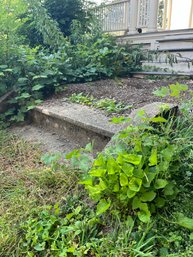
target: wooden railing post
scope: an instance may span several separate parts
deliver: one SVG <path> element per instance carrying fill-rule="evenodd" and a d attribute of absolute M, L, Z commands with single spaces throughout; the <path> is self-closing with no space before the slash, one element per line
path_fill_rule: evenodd
<path fill-rule="evenodd" d="M 149 15 L 148 28 L 148 32 L 153 32 L 157 31 L 158 15 L 159 0 L 149 0 Z"/>
<path fill-rule="evenodd" d="M 130 4 L 130 8 L 129 13 L 130 11 L 130 23 L 129 30 L 128 34 L 136 34 L 137 32 L 137 28 L 138 12 L 138 0 L 131 0 Z"/>

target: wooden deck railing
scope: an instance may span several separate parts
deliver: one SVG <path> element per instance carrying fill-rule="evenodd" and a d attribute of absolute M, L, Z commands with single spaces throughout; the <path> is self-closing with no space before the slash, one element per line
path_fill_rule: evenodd
<path fill-rule="evenodd" d="M 103 31 L 106 32 L 126 31 L 127 31 L 130 23 L 130 0 L 122 0 L 118 2 L 109 3 L 111 4 L 102 5 L 96 10 L 96 14 L 100 20 L 102 24 Z"/>
<path fill-rule="evenodd" d="M 102 24 L 103 31 L 106 32 L 127 31 L 132 34 L 136 32 L 138 28 L 144 29 L 148 31 L 152 31 L 156 30 L 157 17 L 158 11 L 158 0 L 116 0 L 118 1 L 107 4 L 99 6 L 96 10 L 96 14 L 97 14 Z"/>

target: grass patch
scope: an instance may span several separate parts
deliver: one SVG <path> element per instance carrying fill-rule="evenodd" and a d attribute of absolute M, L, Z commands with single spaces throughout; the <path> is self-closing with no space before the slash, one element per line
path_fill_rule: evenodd
<path fill-rule="evenodd" d="M 19 228 L 22 222 L 31 216 L 36 212 L 43 210 L 45 205 L 53 205 L 57 202 L 63 201 L 66 195 L 70 193 L 71 190 L 75 190 L 76 186 L 77 177 L 68 170 L 61 170 L 54 173 L 51 169 L 44 166 L 41 161 L 41 153 L 37 147 L 17 138 L 4 131 L 0 130 L 0 199 L 1 203 L 0 208 L 0 257 L 11 256 L 17 247 L 20 236 L 19 234 Z"/>

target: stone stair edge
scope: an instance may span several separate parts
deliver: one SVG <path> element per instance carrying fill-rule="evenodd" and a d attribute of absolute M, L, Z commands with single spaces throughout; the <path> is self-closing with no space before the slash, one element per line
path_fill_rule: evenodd
<path fill-rule="evenodd" d="M 101 128 L 103 127 L 94 126 L 90 124 L 78 121 L 62 115 L 56 113 L 46 109 L 47 108 L 39 107 L 39 106 L 34 109 L 34 110 L 51 117 L 53 117 L 62 121 L 63 121 L 67 122 L 71 124 L 90 131 L 94 132 L 103 136 L 111 137 L 117 132 L 115 131 L 113 132 L 109 130 L 105 129 Z"/>
<path fill-rule="evenodd" d="M 86 123 L 81 122 L 55 113 L 47 110 L 47 109 L 40 106 L 36 107 L 34 110 L 46 115 L 50 117 L 53 117 L 57 119 L 62 120 L 76 126 L 98 134 L 104 136 L 111 138 L 112 137 L 117 133 L 126 127 L 132 124 L 135 125 L 139 125 L 137 124 L 141 123 L 140 118 L 138 120 L 137 113 L 142 110 L 145 112 L 146 116 L 150 118 L 154 117 L 160 113 L 161 111 L 161 106 L 165 105 L 169 105 L 168 106 L 170 110 L 177 107 L 177 105 L 175 104 L 159 102 L 154 102 L 145 105 L 142 107 L 135 109 L 128 115 L 125 117 L 131 118 L 131 121 L 127 123 L 119 124 L 116 131 L 109 130 L 105 129 Z"/>

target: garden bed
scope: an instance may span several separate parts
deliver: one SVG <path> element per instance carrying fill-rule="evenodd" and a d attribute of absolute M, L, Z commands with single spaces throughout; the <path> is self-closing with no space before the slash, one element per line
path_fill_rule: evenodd
<path fill-rule="evenodd" d="M 167 86 L 170 84 L 175 84 L 177 79 L 153 80 L 147 79 L 127 78 L 124 79 L 120 79 L 112 80 L 114 79 L 101 80 L 93 82 L 74 84 L 67 85 L 62 93 L 56 95 L 52 98 L 55 102 L 57 98 L 64 97 L 69 97 L 73 94 L 83 93 L 83 95 L 93 96 L 95 99 L 114 98 L 118 102 L 120 102 L 126 105 L 133 105 L 132 110 L 143 106 L 146 104 L 162 100 L 158 97 L 153 94 L 153 91 L 163 86 Z M 193 80 L 179 80 L 178 83 L 189 85 L 189 89 L 193 89 Z M 165 102 L 173 103 L 176 99 L 169 97 L 163 99 L 164 103 Z M 190 97 L 188 91 L 184 93 L 185 98 L 189 99 Z M 131 109 L 129 109 L 124 111 L 124 115 L 130 113 Z"/>

